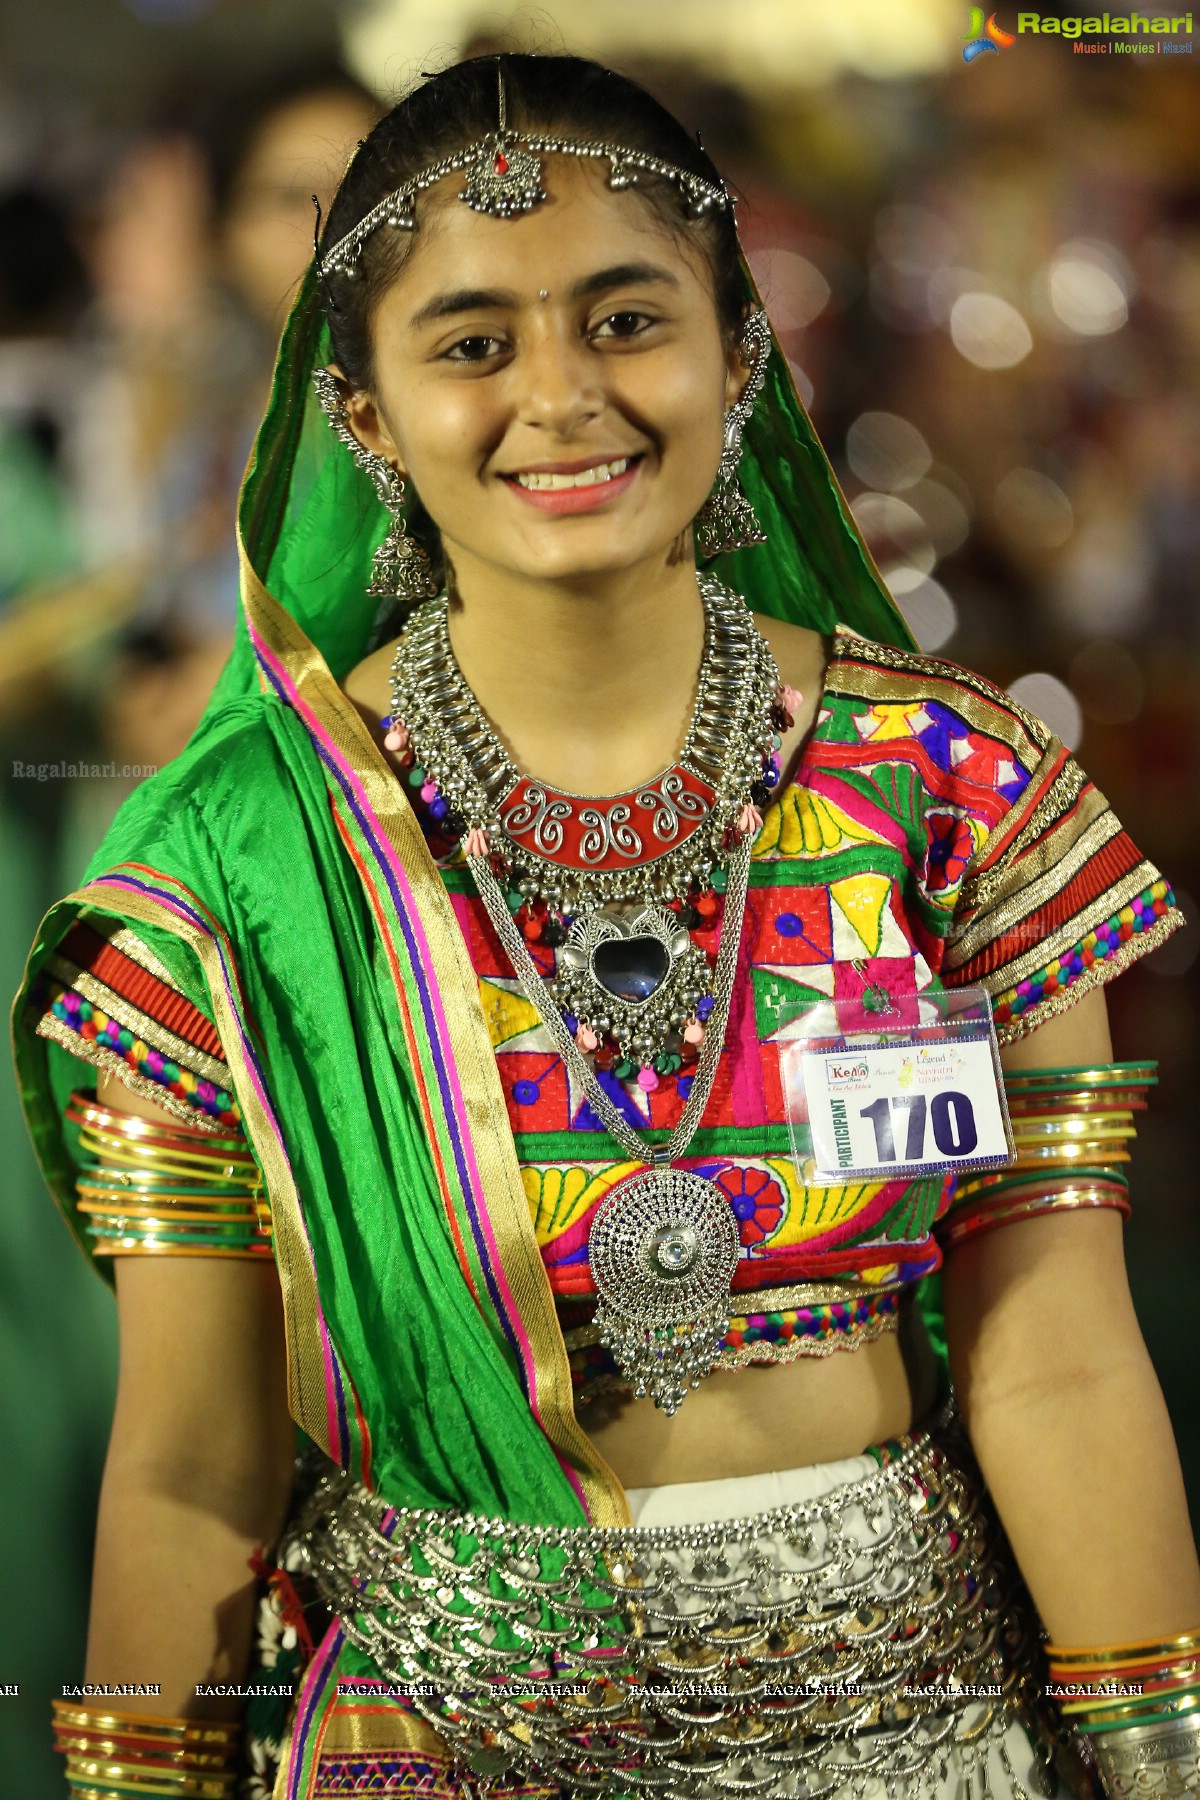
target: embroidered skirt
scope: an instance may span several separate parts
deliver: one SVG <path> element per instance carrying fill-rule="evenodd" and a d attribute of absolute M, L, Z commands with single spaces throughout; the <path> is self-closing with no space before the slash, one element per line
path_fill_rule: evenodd
<path fill-rule="evenodd" d="M 302 1772 L 294 1741 L 274 1793 L 281 1799 L 354 1793 L 423 1794 L 430 1800 L 565 1800 L 587 1795 L 674 1800 L 1043 1800 L 1084 1800 L 1099 1793 L 1079 1735 L 1063 1730 L 1039 1690 L 1044 1679 L 1036 1617 L 950 1401 L 914 1431 L 847 1459 L 744 1478 L 630 1490 L 631 1529 L 544 1529 L 440 1511 L 395 1510 L 335 1477 L 322 1483 L 299 1517 L 288 1560 L 308 1566 L 335 1615 L 334 1633 L 363 1652 L 379 1678 L 342 1683 L 319 1749 Z"/>

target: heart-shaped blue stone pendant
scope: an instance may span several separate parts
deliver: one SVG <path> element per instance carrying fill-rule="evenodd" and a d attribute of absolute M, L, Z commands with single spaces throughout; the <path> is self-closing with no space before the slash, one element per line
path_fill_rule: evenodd
<path fill-rule="evenodd" d="M 691 1017 L 700 998 L 709 992 L 709 962 L 675 914 L 660 906 L 644 905 L 628 913 L 607 909 L 576 917 L 564 946 L 559 950 L 554 987 L 558 1005 L 601 1037 L 611 1033 L 623 1052 L 646 1067 L 667 1050 L 677 1045 L 679 1020 Z"/>

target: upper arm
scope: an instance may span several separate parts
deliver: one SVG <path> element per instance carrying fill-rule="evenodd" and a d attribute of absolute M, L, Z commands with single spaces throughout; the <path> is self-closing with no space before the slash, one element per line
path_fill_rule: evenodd
<path fill-rule="evenodd" d="M 942 1296 L 952 1380 L 968 1418 L 972 1404 L 1020 1389 L 1079 1381 L 1144 1351 L 1125 1270 L 1122 1214 L 1109 1207 L 1090 1207 L 1020 1220 L 969 1238 L 946 1251 L 942 1274 Z M 1000 1051 L 1007 1069 L 1087 1067 L 1108 1063 L 1113 1058 L 1103 990 L 1093 988 L 1070 1009 Z"/>
<path fill-rule="evenodd" d="M 139 1468 L 148 1480 L 202 1498 L 205 1491 L 278 1495 L 290 1482 L 295 1431 L 288 1413 L 284 1323 L 278 1276 L 270 1258 L 252 1261 L 235 1257 L 135 1255 L 115 1258 L 120 1344 L 118 1393 L 109 1457 L 126 1468 Z M 102 1072 L 96 1092 L 101 1103 L 149 1119 L 171 1122 L 158 1102 Z"/>

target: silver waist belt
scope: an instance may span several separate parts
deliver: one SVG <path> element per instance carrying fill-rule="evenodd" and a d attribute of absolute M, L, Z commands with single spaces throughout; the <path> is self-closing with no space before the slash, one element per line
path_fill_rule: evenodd
<path fill-rule="evenodd" d="M 994 1752 L 1011 1777 L 1011 1793 L 1028 1799 L 1002 1739 L 1019 1716 L 1036 1743 L 1045 1718 L 1032 1663 L 1037 1627 L 969 1451 L 957 1438 L 952 1398 L 927 1425 L 896 1441 L 900 1450 L 873 1475 L 811 1500 L 720 1523 L 610 1529 L 546 1527 L 450 1511 L 397 1509 L 337 1476 L 319 1486 L 297 1526 L 309 1566 L 350 1640 L 373 1660 L 383 1681 L 437 1730 L 480 1781 L 519 1776 L 557 1782 L 572 1795 L 651 1793 L 672 1800 L 727 1800 L 729 1796 L 851 1796 L 882 1776 L 887 1794 L 935 1793 L 953 1751 L 963 1772 L 983 1767 Z M 1036 1792 L 1055 1794 L 1046 1751 Z"/>

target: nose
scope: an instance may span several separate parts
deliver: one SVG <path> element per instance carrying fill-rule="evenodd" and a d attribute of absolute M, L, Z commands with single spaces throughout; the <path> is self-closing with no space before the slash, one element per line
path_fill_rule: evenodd
<path fill-rule="evenodd" d="M 514 361 L 519 421 L 568 441 L 583 425 L 603 412 L 605 401 L 600 358 L 595 355 L 567 321 L 543 317 L 528 332 L 520 354 Z"/>

